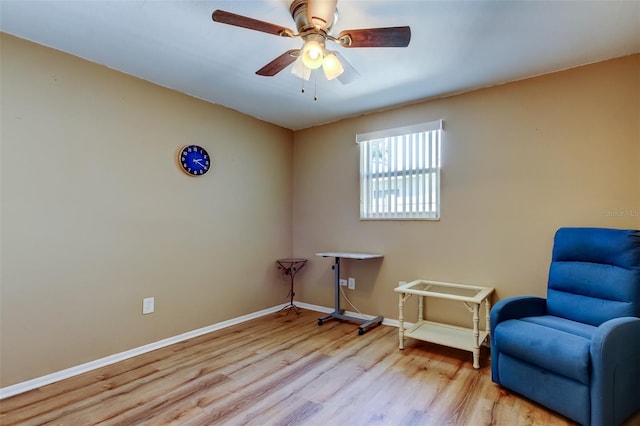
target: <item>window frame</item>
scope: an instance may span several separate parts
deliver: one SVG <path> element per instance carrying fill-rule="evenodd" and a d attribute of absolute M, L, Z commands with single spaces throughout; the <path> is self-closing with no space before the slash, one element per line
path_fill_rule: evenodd
<path fill-rule="evenodd" d="M 360 166 L 360 220 L 423 220 L 436 221 L 440 220 L 440 211 L 442 143 L 444 126 L 444 120 L 440 120 L 418 123 L 406 126 L 356 134 L 356 142 L 359 146 Z M 373 164 L 376 158 L 384 158 L 384 166 Z M 380 144 L 385 146 L 385 152 L 380 154 Z M 385 192 L 381 198 L 378 191 Z M 402 198 L 398 201 L 401 193 Z"/>

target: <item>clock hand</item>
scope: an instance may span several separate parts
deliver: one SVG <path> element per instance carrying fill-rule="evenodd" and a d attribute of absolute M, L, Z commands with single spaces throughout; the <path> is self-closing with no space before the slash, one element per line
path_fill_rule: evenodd
<path fill-rule="evenodd" d="M 202 167 L 206 167 L 205 165 L 201 163 L 202 159 L 193 159 L 193 162 L 197 163 L 198 165 Z"/>

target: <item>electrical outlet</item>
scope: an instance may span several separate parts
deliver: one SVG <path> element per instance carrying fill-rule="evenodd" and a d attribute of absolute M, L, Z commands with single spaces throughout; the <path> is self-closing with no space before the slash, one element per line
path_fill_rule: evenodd
<path fill-rule="evenodd" d="M 339 280 L 340 286 L 347 286 L 347 280 L 345 279 L 341 279 Z"/>
<path fill-rule="evenodd" d="M 351 277 L 349 277 L 348 280 L 348 289 L 353 290 L 355 290 L 355 278 Z"/>
<path fill-rule="evenodd" d="M 143 308 L 142 313 L 143 315 L 153 313 L 154 311 L 154 297 L 151 297 L 143 299 Z"/>

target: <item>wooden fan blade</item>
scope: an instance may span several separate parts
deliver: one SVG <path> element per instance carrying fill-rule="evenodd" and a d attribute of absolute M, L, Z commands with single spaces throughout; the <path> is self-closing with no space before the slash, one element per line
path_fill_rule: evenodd
<path fill-rule="evenodd" d="M 213 21 L 226 24 L 245 28 L 270 34 L 286 37 L 293 37 L 293 31 L 287 28 L 266 22 L 244 16 L 221 10 L 215 10 L 212 15 Z"/>
<path fill-rule="evenodd" d="M 286 52 L 279 56 L 256 72 L 257 75 L 266 76 L 270 77 L 275 75 L 281 71 L 296 60 L 298 55 L 299 49 L 293 49 Z"/>
<path fill-rule="evenodd" d="M 357 79 L 360 75 L 356 69 L 337 51 L 332 51 L 338 58 L 344 69 L 343 73 L 336 78 L 343 84 L 348 84 Z"/>
<path fill-rule="evenodd" d="M 411 38 L 411 31 L 409 26 L 397 27 L 375 28 L 348 30 L 342 31 L 337 38 L 343 47 L 404 47 L 408 46 Z"/>

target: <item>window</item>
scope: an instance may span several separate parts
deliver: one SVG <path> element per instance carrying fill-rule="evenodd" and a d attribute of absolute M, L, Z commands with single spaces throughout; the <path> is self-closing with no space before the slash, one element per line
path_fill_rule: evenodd
<path fill-rule="evenodd" d="M 439 120 L 403 127 L 378 131 L 357 135 L 356 140 L 360 148 L 360 219 L 409 219 L 438 220 L 440 216 L 440 203 L 441 135 L 444 121 Z"/>

